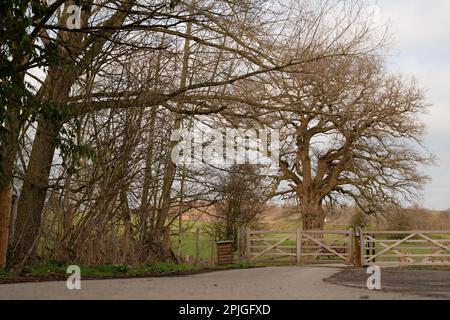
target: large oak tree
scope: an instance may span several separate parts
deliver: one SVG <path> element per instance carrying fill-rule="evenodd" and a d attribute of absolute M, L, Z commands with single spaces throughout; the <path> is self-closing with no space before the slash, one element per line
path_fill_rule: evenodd
<path fill-rule="evenodd" d="M 277 78 L 276 95 L 272 97 L 272 109 L 275 113 L 267 117 L 273 123 L 277 123 L 282 132 L 283 144 L 280 159 L 282 193 L 294 195 L 298 201 L 304 229 L 323 229 L 326 216 L 324 204 L 353 201 L 367 213 L 378 213 L 389 207 L 405 205 L 416 199 L 428 178 L 420 171 L 421 166 L 432 162 L 432 158 L 423 145 L 425 130 L 421 117 L 427 107 L 423 95 L 414 82 L 385 72 L 380 57 L 370 56 L 360 57 L 344 57 L 324 60 L 308 66 L 308 76 L 298 74 L 294 68 L 291 74 Z"/>

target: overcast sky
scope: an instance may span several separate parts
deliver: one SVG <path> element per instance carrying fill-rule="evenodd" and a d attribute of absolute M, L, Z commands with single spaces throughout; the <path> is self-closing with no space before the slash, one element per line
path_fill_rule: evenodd
<path fill-rule="evenodd" d="M 450 209 L 450 0 L 373 0 L 374 5 L 378 5 L 381 20 L 389 23 L 393 37 L 391 55 L 388 59 L 390 69 L 416 78 L 420 86 L 426 90 L 427 101 L 432 105 L 424 120 L 428 127 L 428 133 L 426 143 L 430 151 L 434 153 L 439 159 L 438 166 L 423 169 L 434 180 L 426 186 L 422 205 L 432 209 Z"/>

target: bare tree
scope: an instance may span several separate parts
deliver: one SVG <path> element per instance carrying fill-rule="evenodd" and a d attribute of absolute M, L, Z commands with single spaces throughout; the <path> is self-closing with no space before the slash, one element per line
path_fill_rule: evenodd
<path fill-rule="evenodd" d="M 52 5 L 52 12 L 36 25 L 34 33 L 45 45 L 54 44 L 57 48 L 56 60 L 46 69 L 46 77 L 36 97 L 55 106 L 55 111 L 40 115 L 36 132 L 23 179 L 24 181 L 20 195 L 15 239 L 11 248 L 11 264 L 23 265 L 34 251 L 41 222 L 42 212 L 45 202 L 57 141 L 63 137 L 66 130 L 64 123 L 75 117 L 120 105 L 121 108 L 161 106 L 176 113 L 214 113 L 223 110 L 223 106 L 216 107 L 205 102 L 205 89 L 222 87 L 247 77 L 283 67 L 267 60 L 264 56 L 256 57 L 257 51 L 242 43 L 238 37 L 233 37 L 231 26 L 247 32 L 254 32 L 248 23 L 262 24 L 256 19 L 245 20 L 243 16 L 255 8 L 251 3 L 220 3 L 202 2 L 197 5 L 185 3 L 175 8 L 168 9 L 166 0 L 149 4 L 143 1 L 122 1 L 113 6 L 106 6 L 102 3 L 83 3 L 81 27 L 75 31 L 65 26 L 68 16 L 67 7 L 74 3 L 68 1 Z M 160 84 L 157 91 L 143 83 L 132 90 L 129 85 L 130 79 L 117 86 L 103 88 L 98 78 L 114 78 L 115 74 L 109 63 L 116 58 L 118 62 L 130 52 L 132 57 L 139 59 L 143 56 L 142 52 L 151 53 L 157 50 L 164 50 L 171 47 L 175 50 L 167 50 L 168 60 L 159 62 L 166 65 L 157 77 L 167 78 L 166 86 Z M 177 74 L 180 39 L 197 43 L 197 50 L 209 59 L 198 59 L 188 82 L 186 76 L 172 77 Z M 157 233 L 161 233 L 166 219 L 174 170 L 169 161 L 162 193 L 164 199 L 160 214 L 156 216 Z M 183 30 L 185 26 L 195 23 L 197 28 L 195 36 Z M 192 90 L 199 96 L 186 100 L 185 93 Z M 208 68 L 210 58 L 218 68 L 212 73 Z M 176 106 L 189 103 L 190 108 L 181 110 Z M 183 77 L 186 84 L 178 85 Z M 161 44 L 161 36 L 168 38 Z M 239 64 L 232 63 L 239 57 Z"/>
<path fill-rule="evenodd" d="M 268 118 L 274 123 L 279 123 L 283 131 L 284 143 L 280 158 L 281 180 L 286 181 L 283 194 L 295 194 L 299 201 L 304 229 L 323 229 L 326 212 L 323 208 L 324 204 L 351 199 L 367 213 L 374 213 L 391 206 L 396 206 L 415 199 L 428 178 L 420 172 L 420 165 L 428 164 L 432 159 L 423 146 L 424 128 L 419 116 L 427 109 L 422 94 L 415 84 L 396 76 L 384 74 L 381 61 L 378 57 L 365 56 L 361 57 L 345 57 L 323 60 L 308 67 L 309 76 L 299 76 L 295 71 L 288 76 L 276 79 L 278 95 L 273 98 L 280 112 Z"/>
<path fill-rule="evenodd" d="M 211 214 L 215 225 L 215 230 L 217 238 L 225 240 L 231 240 L 236 239 L 238 227 L 247 226 L 256 223 L 259 215 L 263 212 L 271 190 L 270 179 L 260 174 L 254 165 L 246 164 L 241 165 L 235 164 L 228 169 L 209 171 L 208 178 L 210 181 L 211 193 L 216 195 L 215 198 L 216 202 L 213 207 L 215 211 Z"/>

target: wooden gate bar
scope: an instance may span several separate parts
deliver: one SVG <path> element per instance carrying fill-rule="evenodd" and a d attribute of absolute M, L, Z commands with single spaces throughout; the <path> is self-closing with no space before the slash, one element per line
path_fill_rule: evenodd
<path fill-rule="evenodd" d="M 437 246 L 443 248 L 445 250 L 450 251 L 450 247 L 448 247 L 444 245 L 443 244 L 436 241 L 435 240 L 428 237 L 421 233 L 418 234 L 418 235 L 427 240 L 433 243 Z"/>
<path fill-rule="evenodd" d="M 414 260 L 405 256 L 405 254 L 397 250 L 392 249 L 391 251 L 392 251 L 398 254 L 398 256 L 407 258 L 409 260 L 413 260 L 409 262 L 413 262 Z M 381 242 L 380 241 L 380 245 L 384 247 L 385 248 L 386 248 L 389 246 L 385 244 Z M 367 235 L 367 237 L 370 239 L 374 239 L 371 236 Z"/>
<path fill-rule="evenodd" d="M 297 265 L 300 265 L 301 263 L 302 245 L 302 232 L 300 228 L 297 228 L 296 233 L 296 259 Z"/>
<path fill-rule="evenodd" d="M 262 255 L 273 249 L 279 245 L 283 242 L 287 240 L 289 240 L 289 238 L 285 238 L 270 246 L 266 249 L 261 252 L 257 253 L 256 255 L 251 258 L 253 260 Z"/>
<path fill-rule="evenodd" d="M 417 233 L 413 233 L 408 236 L 398 241 L 392 245 L 385 248 L 383 250 L 371 257 L 371 259 L 375 258 L 388 251 L 400 244 L 417 235 L 415 234 Z M 366 261 L 366 263 L 368 262 L 370 261 Z"/>

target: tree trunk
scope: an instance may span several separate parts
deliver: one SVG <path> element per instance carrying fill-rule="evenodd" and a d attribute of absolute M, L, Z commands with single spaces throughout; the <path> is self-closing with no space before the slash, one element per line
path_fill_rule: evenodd
<path fill-rule="evenodd" d="M 321 200 L 317 201 L 306 201 L 302 203 L 300 207 L 303 226 L 303 230 L 323 230 L 325 222 L 325 212 L 322 207 Z"/>
<path fill-rule="evenodd" d="M 59 127 L 54 121 L 44 118 L 39 122 L 26 173 L 26 179 L 23 184 L 18 206 L 18 212 L 16 224 L 16 236 L 14 240 L 11 264 L 14 266 L 23 266 L 26 261 L 35 250 L 35 246 L 41 223 L 41 217 L 46 195 L 49 179 L 50 170 L 55 149 L 55 139 L 58 135 Z"/>
<path fill-rule="evenodd" d="M 7 254 L 10 223 L 11 211 L 11 189 L 8 187 L 3 187 L 0 191 L 0 270 L 6 266 L 6 258 Z"/>
<path fill-rule="evenodd" d="M 11 214 L 9 240 L 8 253 L 8 257 L 12 249 L 11 248 L 12 244 L 15 237 L 15 229 L 17 216 L 18 204 L 18 196 L 15 194 L 12 195 Z"/>
<path fill-rule="evenodd" d="M 171 202 L 171 190 L 175 176 L 176 172 L 176 164 L 169 158 L 167 162 L 166 170 L 165 171 L 163 185 L 161 199 L 161 206 L 158 212 L 155 229 L 153 230 L 156 239 L 161 239 L 164 233 L 164 228 L 167 217 L 168 216 Z M 175 129 L 179 129 L 181 125 L 181 116 L 177 115 L 175 121 L 174 125 Z M 170 151 L 175 147 L 176 142 L 170 141 Z"/>
<path fill-rule="evenodd" d="M 321 201 L 317 201 L 309 199 L 307 202 L 304 196 L 301 206 L 301 213 L 303 228 L 303 230 L 323 230 L 325 221 L 325 212 L 321 205 Z M 324 241 L 324 235 L 320 233 L 308 233 L 308 236 L 316 240 L 314 241 L 304 237 L 304 242 L 302 242 L 303 252 L 310 254 L 310 255 L 305 257 L 306 260 L 315 260 L 321 257 L 317 255 L 311 255 L 312 254 L 320 253 L 322 248 L 318 245 L 316 241 L 322 242 Z"/>
<path fill-rule="evenodd" d="M 177 168 L 176 164 L 172 160 L 170 156 L 175 147 L 178 143 L 178 141 L 171 141 L 169 145 L 169 156 L 164 177 L 161 199 L 162 204 L 157 217 L 155 229 L 154 231 L 156 239 L 160 239 L 164 232 L 164 226 L 169 212 L 171 201 L 171 191 Z M 188 76 L 188 71 L 190 51 L 190 41 L 186 37 L 184 45 L 182 68 L 180 79 L 180 90 L 186 87 Z M 175 117 L 173 129 L 178 131 L 182 126 L 182 117 L 181 113 L 177 113 Z M 187 36 L 191 35 L 192 29 L 192 24 L 190 21 L 187 25 L 186 34 Z M 177 104 L 177 109 L 181 110 L 182 106 L 182 102 Z"/>
<path fill-rule="evenodd" d="M 0 146 L 0 268 L 4 267 L 7 263 L 8 249 L 10 246 L 10 240 L 11 214 L 11 208 L 12 198 L 11 187 L 13 180 L 14 164 L 18 152 L 20 131 L 24 121 L 18 118 L 17 113 L 13 113 L 12 120 L 7 125 L 8 129 Z"/>
<path fill-rule="evenodd" d="M 70 197 L 70 190 L 72 178 L 71 173 L 68 172 L 65 181 L 64 205 L 64 215 L 63 226 L 61 236 L 60 243 L 62 250 L 60 256 L 60 260 L 63 261 L 67 260 L 69 251 L 69 247 L 70 241 L 69 236 L 72 228 L 73 222 L 74 210 L 74 206 L 71 202 Z"/>

